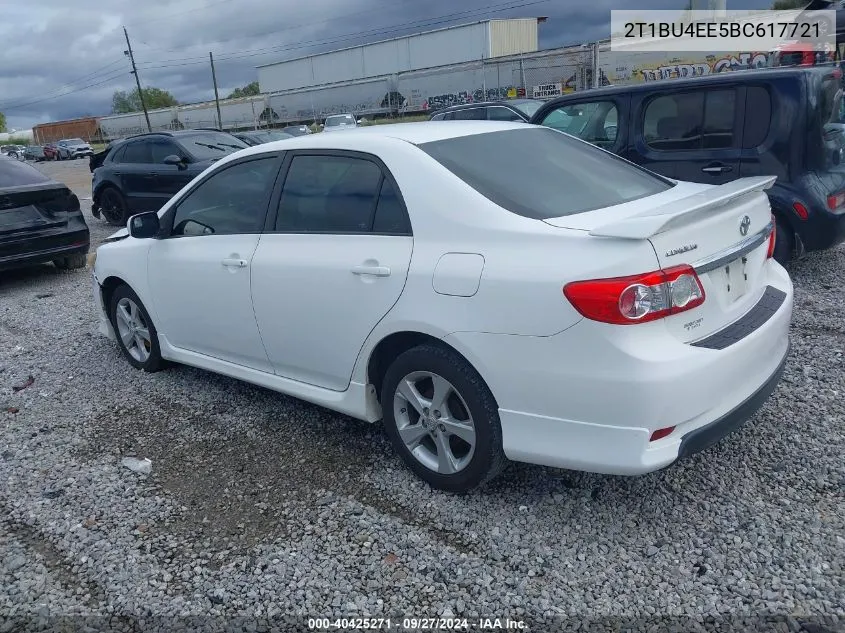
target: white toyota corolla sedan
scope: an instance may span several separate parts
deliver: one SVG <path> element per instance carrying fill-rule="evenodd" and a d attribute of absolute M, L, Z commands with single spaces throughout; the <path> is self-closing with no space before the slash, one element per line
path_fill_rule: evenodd
<path fill-rule="evenodd" d="M 791 279 L 772 257 L 775 238 L 767 190 L 775 177 L 746 178 L 718 186 L 668 180 L 561 132 L 519 123 L 474 122 L 427 122 L 364 128 L 337 135 L 309 135 L 245 149 L 220 160 L 188 184 L 157 213 L 138 214 L 96 251 L 94 285 L 102 333 L 115 340 L 133 367 L 155 372 L 167 361 L 186 364 L 254 383 L 371 422 L 382 421 L 398 453 L 416 474 L 437 488 L 463 492 L 493 478 L 509 460 L 604 473 L 634 475 L 659 469 L 718 440 L 750 417 L 776 388 L 786 357 L 793 300 Z"/>

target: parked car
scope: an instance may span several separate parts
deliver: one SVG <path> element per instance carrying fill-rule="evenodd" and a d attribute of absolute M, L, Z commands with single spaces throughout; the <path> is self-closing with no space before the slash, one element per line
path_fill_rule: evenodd
<path fill-rule="evenodd" d="M 185 130 L 137 135 L 111 145 L 99 156 L 93 156 L 89 161 L 92 171 L 92 214 L 116 225 L 124 225 L 130 215 L 144 211 L 155 211 L 213 162 L 233 152 L 248 147 L 245 143 L 228 133 L 208 130 Z"/>
<path fill-rule="evenodd" d="M 8 157 L 0 157 L 0 270 L 52 261 L 57 268 L 72 269 L 84 267 L 89 246 L 89 230 L 82 213 L 79 200 L 63 183 L 55 181 L 28 164 Z"/>
<path fill-rule="evenodd" d="M 271 130 L 260 130 L 256 131 L 239 132 L 232 134 L 237 138 L 242 141 L 247 145 L 252 146 L 284 139 L 294 138 L 294 136 L 281 131 Z"/>
<path fill-rule="evenodd" d="M 309 134 L 313 133 L 308 125 L 295 125 L 293 126 L 289 126 L 282 128 L 282 132 L 289 134 L 292 136 L 300 136 Z"/>
<path fill-rule="evenodd" d="M 130 365 L 151 372 L 162 368 L 164 360 L 184 363 L 258 384 L 370 422 L 383 421 L 387 434 L 410 469 L 434 487 L 465 492 L 496 475 L 507 459 L 604 473 L 635 474 L 656 470 L 711 444 L 746 420 L 776 388 L 787 352 L 794 290 L 787 272 L 771 258 L 774 232 L 765 192 L 775 177 L 746 178 L 716 187 L 664 178 L 556 130 L 514 122 L 424 122 L 370 127 L 333 135 L 319 134 L 257 146 L 222 159 L 155 213 L 138 214 L 98 249 L 93 266 L 99 330 L 116 341 Z"/>
<path fill-rule="evenodd" d="M 58 141 L 57 146 L 58 155 L 57 156 L 58 160 L 75 159 L 92 156 L 94 152 L 90 145 L 86 142 L 79 138 L 65 139 Z"/>
<path fill-rule="evenodd" d="M 25 160 L 30 160 L 34 161 L 39 162 L 46 160 L 46 156 L 44 151 L 42 147 L 37 145 L 27 146 L 24 151 L 23 155 Z"/>
<path fill-rule="evenodd" d="M 339 115 L 333 115 L 326 118 L 322 127 L 324 132 L 332 132 L 351 129 L 358 127 L 358 122 L 353 114 L 341 114 Z"/>
<path fill-rule="evenodd" d="M 56 160 L 58 156 L 58 150 L 55 144 L 51 143 L 48 143 L 43 146 L 43 150 L 46 160 Z"/>
<path fill-rule="evenodd" d="M 508 121 L 520 121 L 527 122 L 531 117 L 545 101 L 530 99 L 512 99 L 500 101 L 480 102 L 450 106 L 439 110 L 430 116 L 430 120 L 485 120 Z"/>
<path fill-rule="evenodd" d="M 840 123 L 841 72 L 837 67 L 815 66 L 798 68 L 780 68 L 733 72 L 690 79 L 676 79 L 597 89 L 560 97 L 548 102 L 535 113 L 530 122 L 565 131 L 670 178 L 712 184 L 724 184 L 741 177 L 775 175 L 778 179 L 768 193 L 777 224 L 776 259 L 782 263 L 805 252 L 828 248 L 845 240 L 845 137 L 836 129 L 824 129 L 827 123 Z"/>
<path fill-rule="evenodd" d="M 0 153 L 13 159 L 22 159 L 25 148 L 22 146 L 13 144 L 0 147 Z"/>

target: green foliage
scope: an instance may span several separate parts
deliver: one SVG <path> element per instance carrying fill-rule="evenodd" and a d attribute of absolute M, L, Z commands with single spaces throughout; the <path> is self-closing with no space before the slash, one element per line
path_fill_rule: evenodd
<path fill-rule="evenodd" d="M 119 114 L 137 112 L 143 109 L 140 97 L 137 88 L 132 91 L 116 91 L 113 96 L 112 113 Z M 148 110 L 169 107 L 178 105 L 178 102 L 172 94 L 165 90 L 153 87 L 143 88 L 143 95 L 145 104 Z"/>
<path fill-rule="evenodd" d="M 258 81 L 254 81 L 241 88 L 237 88 L 224 98 L 228 99 L 245 97 L 258 95 L 260 94 L 260 90 Z"/>
<path fill-rule="evenodd" d="M 0 132 L 5 132 L 6 130 L 6 119 L 5 115 L 1 112 L 0 113 Z"/>

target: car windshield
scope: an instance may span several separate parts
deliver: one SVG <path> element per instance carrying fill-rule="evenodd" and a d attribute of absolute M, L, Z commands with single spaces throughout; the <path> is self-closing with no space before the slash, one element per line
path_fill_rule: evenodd
<path fill-rule="evenodd" d="M 522 102 L 513 103 L 512 106 L 524 113 L 527 117 L 531 117 L 540 107 L 544 103 L 535 101 L 528 101 Z"/>
<path fill-rule="evenodd" d="M 343 115 L 341 116 L 331 117 L 327 118 L 325 123 L 326 127 L 334 126 L 344 124 L 354 124 L 355 120 L 353 116 L 349 115 Z"/>
<path fill-rule="evenodd" d="M 177 140 L 185 147 L 196 160 L 202 161 L 221 157 L 247 147 L 246 144 L 233 136 L 223 133 L 203 132 L 199 133 L 180 135 Z"/>
<path fill-rule="evenodd" d="M 75 139 L 71 139 L 66 143 L 73 144 L 83 144 L 86 142 L 79 138 L 73 138 Z"/>
<path fill-rule="evenodd" d="M 482 133 L 419 144 L 420 148 L 481 194 L 500 206 L 518 215 L 538 219 L 566 216 L 620 204 L 662 192 L 674 186 L 672 182 L 598 148 L 552 129 L 528 127 L 524 129 Z"/>

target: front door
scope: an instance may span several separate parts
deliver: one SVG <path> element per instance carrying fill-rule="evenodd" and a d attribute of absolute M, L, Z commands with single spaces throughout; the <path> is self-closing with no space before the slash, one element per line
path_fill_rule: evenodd
<path fill-rule="evenodd" d="M 255 253 L 266 218 L 267 207 L 281 161 L 276 155 L 263 155 L 242 160 L 214 173 L 203 181 L 165 215 L 165 226 L 170 225 L 170 237 L 152 242 L 148 263 L 150 290 L 158 321 L 158 329 L 174 347 L 272 373 L 272 369 L 261 339 L 252 306 L 250 277 Z"/>
<path fill-rule="evenodd" d="M 122 192 L 128 205 L 131 214 L 158 210 L 161 206 L 159 199 L 155 192 L 155 180 L 154 175 L 151 171 L 151 139 L 138 139 L 127 144 L 121 156 L 121 162 L 113 167 L 120 181 Z"/>
<path fill-rule="evenodd" d="M 394 181 L 384 165 L 367 155 L 349 152 L 296 152 L 290 159 L 273 227 L 263 235 L 253 259 L 252 274 L 253 305 L 267 352 L 278 375 L 341 392 L 348 387 L 358 354 L 367 337 L 400 297 L 407 276 L 413 244 L 407 213 Z"/>
<path fill-rule="evenodd" d="M 165 164 L 164 160 L 169 156 L 175 155 L 187 160 L 187 153 L 171 139 L 163 137 L 152 140 L 151 145 L 151 159 L 150 172 L 153 176 L 153 182 L 154 194 L 158 199 L 159 208 L 191 181 L 197 172 L 188 168 L 187 162 L 181 166 Z"/>
<path fill-rule="evenodd" d="M 622 94 L 606 96 L 600 99 L 583 97 L 566 101 L 546 114 L 540 124 L 570 134 L 614 153 L 620 154 L 627 137 L 627 110 L 630 96 Z"/>

